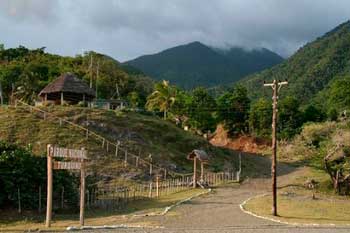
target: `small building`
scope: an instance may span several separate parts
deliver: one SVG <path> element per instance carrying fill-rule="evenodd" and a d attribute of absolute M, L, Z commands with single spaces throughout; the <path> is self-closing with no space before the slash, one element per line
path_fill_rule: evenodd
<path fill-rule="evenodd" d="M 92 107 L 101 108 L 106 110 L 110 110 L 123 109 L 128 106 L 128 105 L 127 101 L 119 99 L 113 99 L 107 100 L 103 99 L 100 99 L 93 101 L 91 104 Z"/>
<path fill-rule="evenodd" d="M 71 104 L 76 104 L 80 102 L 92 102 L 95 97 L 95 93 L 93 89 L 92 89 L 82 80 L 78 78 L 72 73 L 63 74 L 56 79 L 45 87 L 39 94 L 39 96 L 43 102 L 50 102 L 56 104 L 64 104 L 65 102 Z"/>

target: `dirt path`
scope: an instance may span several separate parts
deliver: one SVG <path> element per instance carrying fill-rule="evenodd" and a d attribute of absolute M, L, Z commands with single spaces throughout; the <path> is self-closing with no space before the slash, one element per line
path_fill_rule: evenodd
<path fill-rule="evenodd" d="M 216 233 L 234 232 L 251 233 L 282 233 L 321 232 L 319 233 L 337 232 L 341 233 L 350 232 L 350 228 L 336 228 L 298 227 L 281 224 L 257 218 L 242 212 L 239 206 L 242 202 L 250 197 L 267 192 L 270 188 L 270 179 L 264 178 L 248 178 L 242 185 L 230 185 L 216 189 L 211 193 L 183 204 L 170 212 L 164 216 L 147 217 L 132 220 L 128 223 L 145 223 L 148 225 L 157 226 L 163 228 L 155 229 L 144 228 L 140 229 L 123 229 L 104 231 L 100 232 L 120 232 L 124 233 L 133 232 L 157 232 L 184 233 L 188 232 L 195 233 L 205 232 Z M 280 172 L 279 183 L 282 186 L 287 184 L 292 176 L 296 173 L 302 172 L 302 169 L 294 169 L 285 165 L 281 164 L 279 168 Z"/>

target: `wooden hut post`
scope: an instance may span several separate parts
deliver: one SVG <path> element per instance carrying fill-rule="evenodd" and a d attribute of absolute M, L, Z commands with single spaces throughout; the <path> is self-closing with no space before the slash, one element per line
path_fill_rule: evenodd
<path fill-rule="evenodd" d="M 205 163 L 201 162 L 201 171 L 200 182 L 204 182 L 204 164 Z"/>
<path fill-rule="evenodd" d="M 61 105 L 65 104 L 64 103 L 64 95 L 62 91 L 61 93 Z"/>
<path fill-rule="evenodd" d="M 193 188 L 196 188 L 197 184 L 197 178 L 196 174 L 197 170 L 197 163 L 196 159 L 197 161 L 196 155 L 193 160 L 194 161 L 193 172 Z"/>

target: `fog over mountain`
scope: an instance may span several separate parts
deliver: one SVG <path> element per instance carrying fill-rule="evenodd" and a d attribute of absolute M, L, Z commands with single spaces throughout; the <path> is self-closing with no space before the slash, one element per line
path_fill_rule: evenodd
<path fill-rule="evenodd" d="M 129 60 L 144 54 L 151 54 L 177 45 L 189 43 L 193 41 L 200 41 L 207 45 L 222 48 L 228 45 L 250 48 L 257 47 L 264 47 L 285 57 L 289 56 L 307 42 L 311 41 L 324 32 L 347 20 L 350 15 L 350 0 L 320 0 L 316 1 L 304 0 L 285 1 L 275 0 L 220 0 L 216 1 L 204 0 L 176 0 L 172 1 L 152 0 L 139 0 L 135 1 L 117 0 L 104 0 L 102 5 L 98 0 L 61 0 L 57 1 L 37 0 L 1 0 L 0 5 L 0 22 L 1 36 L 0 43 L 4 43 L 6 47 L 15 47 L 21 44 L 33 48 L 47 46 L 47 51 L 65 55 L 74 55 L 87 50 L 93 50 L 110 55 L 121 61 Z"/>

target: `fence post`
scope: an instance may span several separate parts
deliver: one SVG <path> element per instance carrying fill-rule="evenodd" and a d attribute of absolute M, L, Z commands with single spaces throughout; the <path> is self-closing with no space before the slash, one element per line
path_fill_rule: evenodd
<path fill-rule="evenodd" d="M 87 128 L 86 133 L 86 137 L 88 140 L 89 134 L 89 130 Z"/>
<path fill-rule="evenodd" d="M 51 145 L 47 145 L 47 202 L 46 209 L 47 207 L 46 216 L 46 227 L 50 227 L 51 226 L 52 210 L 52 160 L 51 149 Z"/>
<path fill-rule="evenodd" d="M 149 186 L 149 198 L 152 198 L 152 181 L 151 179 Z"/>
<path fill-rule="evenodd" d="M 108 153 L 109 150 L 109 142 L 107 140 L 106 145 L 106 149 Z"/>
<path fill-rule="evenodd" d="M 120 142 L 118 139 L 115 152 L 116 159 L 118 157 L 118 153 Z"/>
<path fill-rule="evenodd" d="M 135 164 L 136 168 L 138 168 L 139 162 L 139 156 L 136 156 L 136 160 Z"/>
<path fill-rule="evenodd" d="M 22 211 L 21 204 L 21 200 L 20 189 L 19 186 L 17 192 L 18 190 L 18 213 L 21 213 Z"/>
<path fill-rule="evenodd" d="M 102 144 L 102 148 L 104 148 L 105 140 L 103 137 Z"/>
<path fill-rule="evenodd" d="M 193 160 L 194 160 L 193 175 L 193 188 L 196 188 L 197 184 L 197 173 L 196 175 L 197 169 L 196 170 L 197 166 L 197 161 L 196 157 L 195 156 Z"/>
<path fill-rule="evenodd" d="M 129 151 L 125 150 L 124 163 L 124 167 L 127 167 L 127 162 L 128 152 Z"/>
<path fill-rule="evenodd" d="M 80 225 L 83 226 L 84 224 L 84 216 L 85 198 L 85 166 L 84 159 L 82 159 L 81 164 L 81 174 L 80 195 Z M 83 147 L 82 150 L 85 150 Z"/>
<path fill-rule="evenodd" d="M 61 196 L 61 209 L 65 208 L 64 207 L 64 186 L 62 187 Z"/>
<path fill-rule="evenodd" d="M 149 158 L 150 163 L 149 172 L 150 176 L 152 176 L 152 156 L 150 153 Z"/>
<path fill-rule="evenodd" d="M 160 178 L 158 174 L 156 177 L 156 196 L 158 199 L 159 195 L 159 178 Z"/>
<path fill-rule="evenodd" d="M 39 190 L 38 193 L 39 197 L 38 200 L 39 198 L 38 203 L 38 211 L 40 215 L 41 211 L 41 186 L 39 186 Z"/>

